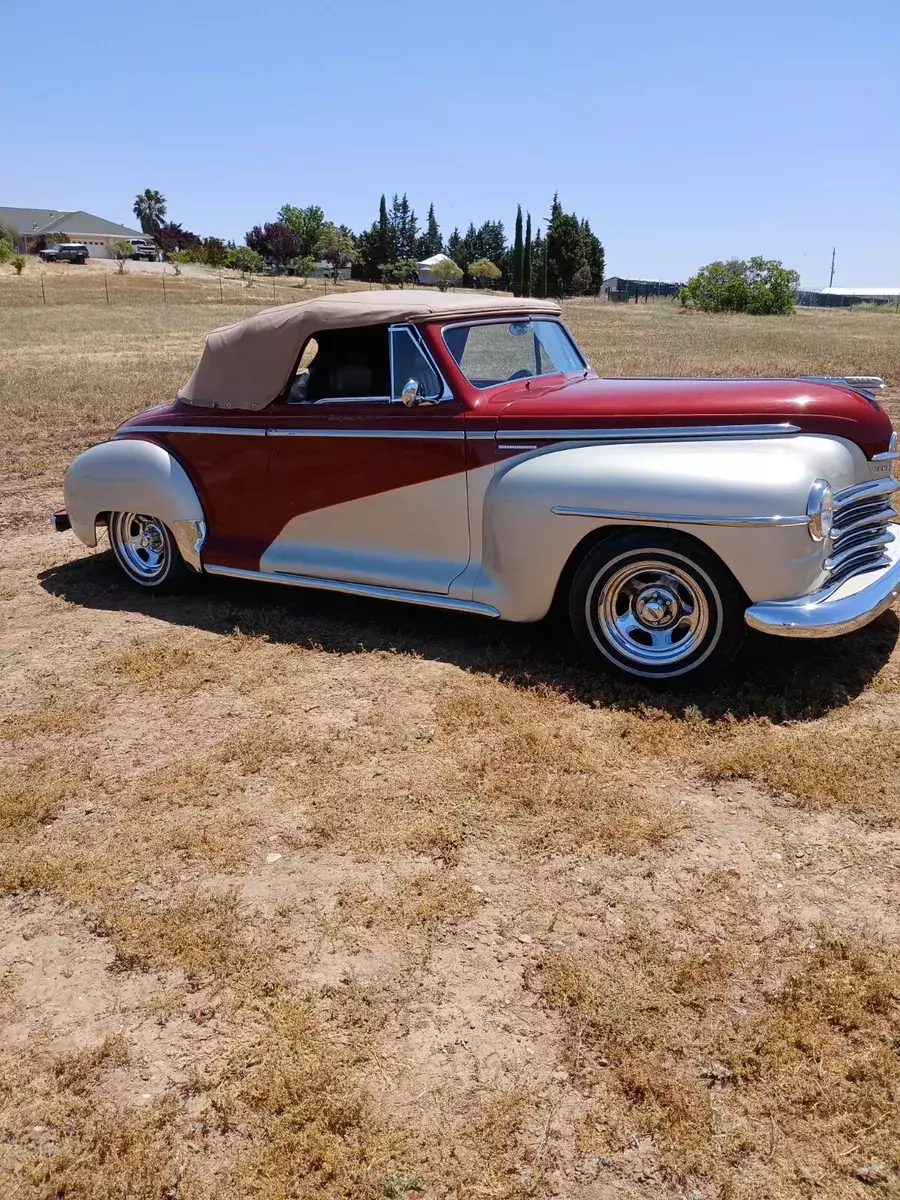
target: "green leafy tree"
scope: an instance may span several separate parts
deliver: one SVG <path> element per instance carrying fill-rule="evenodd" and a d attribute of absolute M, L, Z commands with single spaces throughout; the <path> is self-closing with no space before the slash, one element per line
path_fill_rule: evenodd
<path fill-rule="evenodd" d="M 142 232 L 146 235 L 154 237 L 161 226 L 167 210 L 165 197 L 157 190 L 147 188 L 136 196 L 133 208 L 134 215 L 138 218 Z"/>
<path fill-rule="evenodd" d="M 12 247 L 9 240 L 4 235 L 0 239 L 0 263 L 5 263 L 9 261 L 12 255 Z"/>
<path fill-rule="evenodd" d="M 793 312 L 796 290 L 800 281 L 798 273 L 783 266 L 781 262 L 756 256 L 747 261 L 739 260 L 716 261 L 707 265 L 691 278 L 682 290 L 679 297 L 683 306 L 709 312 L 745 312 L 755 315 L 784 315 Z"/>
<path fill-rule="evenodd" d="M 319 252 L 318 248 L 327 224 L 323 209 L 315 204 L 304 208 L 285 204 L 278 214 L 278 221 L 287 225 L 294 229 L 298 238 L 298 255 L 303 256 L 314 256 Z"/>
<path fill-rule="evenodd" d="M 208 237 L 203 240 L 202 247 L 202 256 L 204 261 L 213 268 L 220 268 L 226 265 L 228 254 L 228 248 L 223 240 L 215 237 Z"/>
<path fill-rule="evenodd" d="M 25 255 L 19 254 L 12 255 L 11 263 L 15 270 L 17 275 L 21 275 L 26 265 L 27 260 Z"/>
<path fill-rule="evenodd" d="M 339 279 L 339 271 L 352 265 L 358 254 L 356 242 L 346 227 L 339 227 L 330 222 L 325 222 L 315 251 L 320 258 L 331 266 L 333 278 L 335 282 Z"/>
<path fill-rule="evenodd" d="M 532 233 L 531 217 L 529 212 L 527 215 L 523 255 L 522 288 L 522 294 L 527 297 L 532 295 L 532 276 L 533 256 Z"/>
<path fill-rule="evenodd" d="M 502 272 L 496 264 L 487 258 L 481 258 L 471 263 L 468 267 L 468 274 L 476 281 L 476 285 L 482 286 L 500 280 Z"/>
<path fill-rule="evenodd" d="M 125 263 L 132 258 L 134 251 L 131 243 L 124 239 L 116 239 L 107 244 L 111 255 L 117 263 L 119 274 L 125 274 Z"/>
<path fill-rule="evenodd" d="M 390 281 L 398 283 L 402 290 L 405 283 L 417 281 L 418 275 L 418 261 L 414 258 L 404 258 L 391 263 L 382 264 L 380 268 L 382 280 L 386 283 Z"/>
<path fill-rule="evenodd" d="M 444 248 L 443 241 L 436 218 L 433 203 L 431 203 L 428 212 L 425 232 L 418 240 L 416 250 L 419 261 L 443 252 Z"/>
<path fill-rule="evenodd" d="M 443 292 L 463 278 L 463 271 L 457 264 L 447 257 L 441 260 L 431 268 L 431 273 L 438 288 Z"/>
<path fill-rule="evenodd" d="M 226 265 L 241 272 L 244 277 L 261 273 L 265 267 L 265 261 L 262 255 L 246 246 L 241 246 L 229 252 Z"/>
<path fill-rule="evenodd" d="M 512 256 L 512 286 L 515 296 L 521 296 L 523 292 L 524 258 L 523 229 L 523 221 L 521 205 L 518 205 L 515 226 L 514 244 Z"/>

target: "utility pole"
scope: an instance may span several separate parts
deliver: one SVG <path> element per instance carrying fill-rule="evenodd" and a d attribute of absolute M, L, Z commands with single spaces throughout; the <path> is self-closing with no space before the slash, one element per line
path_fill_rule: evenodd
<path fill-rule="evenodd" d="M 833 283 L 835 264 L 835 256 L 836 248 L 833 248 L 832 254 L 831 269 L 829 284 L 829 287 L 831 287 Z"/>

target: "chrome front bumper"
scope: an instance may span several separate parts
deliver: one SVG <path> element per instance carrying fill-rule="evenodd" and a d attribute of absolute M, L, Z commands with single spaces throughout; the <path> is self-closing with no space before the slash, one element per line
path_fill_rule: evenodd
<path fill-rule="evenodd" d="M 758 602 L 745 611 L 745 620 L 751 628 L 764 633 L 788 637 L 817 638 L 838 636 L 858 630 L 876 618 L 900 598 L 900 525 L 890 527 L 895 539 L 884 548 L 890 560 L 890 565 L 844 581 L 838 588 L 787 600 Z"/>

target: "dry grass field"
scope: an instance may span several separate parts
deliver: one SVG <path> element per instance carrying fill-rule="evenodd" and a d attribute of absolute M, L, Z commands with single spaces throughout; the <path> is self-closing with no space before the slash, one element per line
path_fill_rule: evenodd
<path fill-rule="evenodd" d="M 675 700 L 584 673 L 551 631 L 346 598 L 212 582 L 187 598 L 137 597 L 118 584 L 107 554 L 48 531 L 67 461 L 129 414 L 169 396 L 192 369 L 205 332 L 249 311 L 230 303 L 17 306 L 19 279 L 0 277 L 0 632 L 3 676 L 0 717 L 0 1195 L 6 1200 L 377 1200 L 512 1200 L 556 1196 L 580 1200 L 835 1200 L 900 1194 L 900 652 L 893 613 L 849 640 L 811 645 L 756 641 L 719 691 Z M 625 307 L 572 301 L 565 314 L 598 370 L 610 374 L 878 372 L 900 381 L 900 320 L 883 313 L 800 313 L 789 319 L 690 318 L 667 304 Z"/>

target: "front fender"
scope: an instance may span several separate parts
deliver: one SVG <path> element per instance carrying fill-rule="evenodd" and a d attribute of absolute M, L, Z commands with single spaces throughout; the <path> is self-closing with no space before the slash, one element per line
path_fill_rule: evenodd
<path fill-rule="evenodd" d="M 199 543 L 202 539 L 204 515 L 197 493 L 183 468 L 168 451 L 153 442 L 132 438 L 122 438 L 96 445 L 81 453 L 69 467 L 65 479 L 65 499 L 73 531 L 86 546 L 97 545 L 97 519 L 100 514 L 110 512 L 131 512 L 147 514 L 158 518 L 171 530 L 188 565 L 199 570 Z"/>
<path fill-rule="evenodd" d="M 706 544 L 729 568 L 751 601 L 792 597 L 811 591 L 822 572 L 824 546 L 811 540 L 804 520 L 810 486 L 815 478 L 828 479 L 835 491 L 869 477 L 865 456 L 855 444 L 827 436 L 803 435 L 774 438 L 568 446 L 542 450 L 508 460 L 498 469 L 487 489 L 483 512 L 483 559 L 473 598 L 495 606 L 506 620 L 537 621 L 548 612 L 560 577 L 572 553 L 587 536 L 616 527 L 667 528 L 689 534 Z M 553 509 L 585 510 L 588 515 L 563 514 Z M 775 517 L 798 517 L 797 523 L 777 523 Z M 743 518 L 747 524 L 726 524 Z"/>

